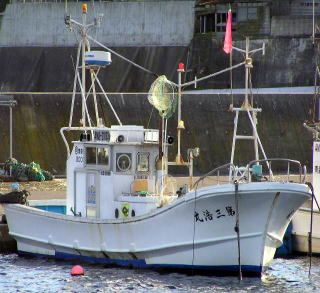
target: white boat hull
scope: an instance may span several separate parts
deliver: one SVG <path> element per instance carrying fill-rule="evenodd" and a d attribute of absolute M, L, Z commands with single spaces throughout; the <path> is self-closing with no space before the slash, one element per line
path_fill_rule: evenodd
<path fill-rule="evenodd" d="M 219 272 L 236 272 L 238 268 L 238 256 L 237 235 L 235 231 L 235 200 L 234 185 L 228 184 L 200 189 L 195 193 L 191 192 L 165 207 L 159 208 L 143 216 L 129 219 L 105 220 L 84 218 L 50 213 L 33 208 L 19 205 L 6 205 L 6 214 L 10 233 L 17 241 L 19 252 L 46 255 L 58 258 L 82 258 L 90 261 L 132 266 L 136 267 L 198 269 Z M 273 258 L 276 248 L 281 245 L 283 236 L 293 214 L 310 196 L 308 187 L 304 184 L 263 182 L 263 183 L 239 184 L 239 198 L 241 265 L 244 272 L 259 274 L 267 267 Z"/>
<path fill-rule="evenodd" d="M 310 226 L 311 212 L 310 208 L 302 208 L 297 211 L 292 220 L 292 247 L 294 252 L 303 253 L 309 253 L 309 238 Z M 320 211 L 314 211 L 313 217 L 312 240 L 312 253 L 320 254 Z"/>

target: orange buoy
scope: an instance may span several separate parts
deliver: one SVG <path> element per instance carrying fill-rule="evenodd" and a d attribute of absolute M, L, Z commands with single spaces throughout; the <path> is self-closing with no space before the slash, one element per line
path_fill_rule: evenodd
<path fill-rule="evenodd" d="M 71 275 L 74 276 L 84 275 L 84 271 L 83 267 L 79 265 L 76 265 L 72 267 L 71 271 Z"/>

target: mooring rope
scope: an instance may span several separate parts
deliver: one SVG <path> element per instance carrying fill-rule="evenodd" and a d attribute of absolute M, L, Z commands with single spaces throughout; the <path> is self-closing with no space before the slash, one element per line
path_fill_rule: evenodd
<path fill-rule="evenodd" d="M 319 212 L 320 212 L 320 207 L 316 197 L 314 195 L 314 202 L 315 202 Z"/>
<path fill-rule="evenodd" d="M 238 190 L 239 184 L 237 180 L 234 181 L 235 187 L 235 195 L 236 213 L 236 219 L 235 232 L 237 233 L 237 237 L 238 255 L 238 261 L 239 277 L 240 282 L 242 280 L 242 276 L 241 259 L 241 252 L 240 239 L 240 235 L 239 216 L 239 209 L 238 194 Z"/>
<path fill-rule="evenodd" d="M 194 204 L 193 221 L 193 235 L 192 252 L 192 275 L 194 272 L 194 265 L 195 251 L 194 253 L 195 245 L 195 237 L 196 221 L 196 216 L 195 218 L 196 210 L 196 201 L 198 185 L 199 181 L 195 183 L 197 184 L 196 185 L 194 193 Z"/>

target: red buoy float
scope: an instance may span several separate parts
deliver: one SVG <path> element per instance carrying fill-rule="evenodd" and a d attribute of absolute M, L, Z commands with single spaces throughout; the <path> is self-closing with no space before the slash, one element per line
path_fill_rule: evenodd
<path fill-rule="evenodd" d="M 84 271 L 83 267 L 79 265 L 76 265 L 72 267 L 71 271 L 71 275 L 74 276 L 84 275 Z"/>

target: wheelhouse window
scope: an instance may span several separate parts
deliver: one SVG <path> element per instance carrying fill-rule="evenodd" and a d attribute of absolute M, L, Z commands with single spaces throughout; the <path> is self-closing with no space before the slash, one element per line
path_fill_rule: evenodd
<path fill-rule="evenodd" d="M 110 153 L 110 149 L 107 147 L 86 147 L 86 164 L 89 165 L 99 165 L 109 167 L 109 165 L 110 159 L 109 161 Z"/>
<path fill-rule="evenodd" d="M 137 172 L 149 172 L 149 158 L 150 154 L 148 153 L 139 153 L 141 152 L 137 153 Z"/>

